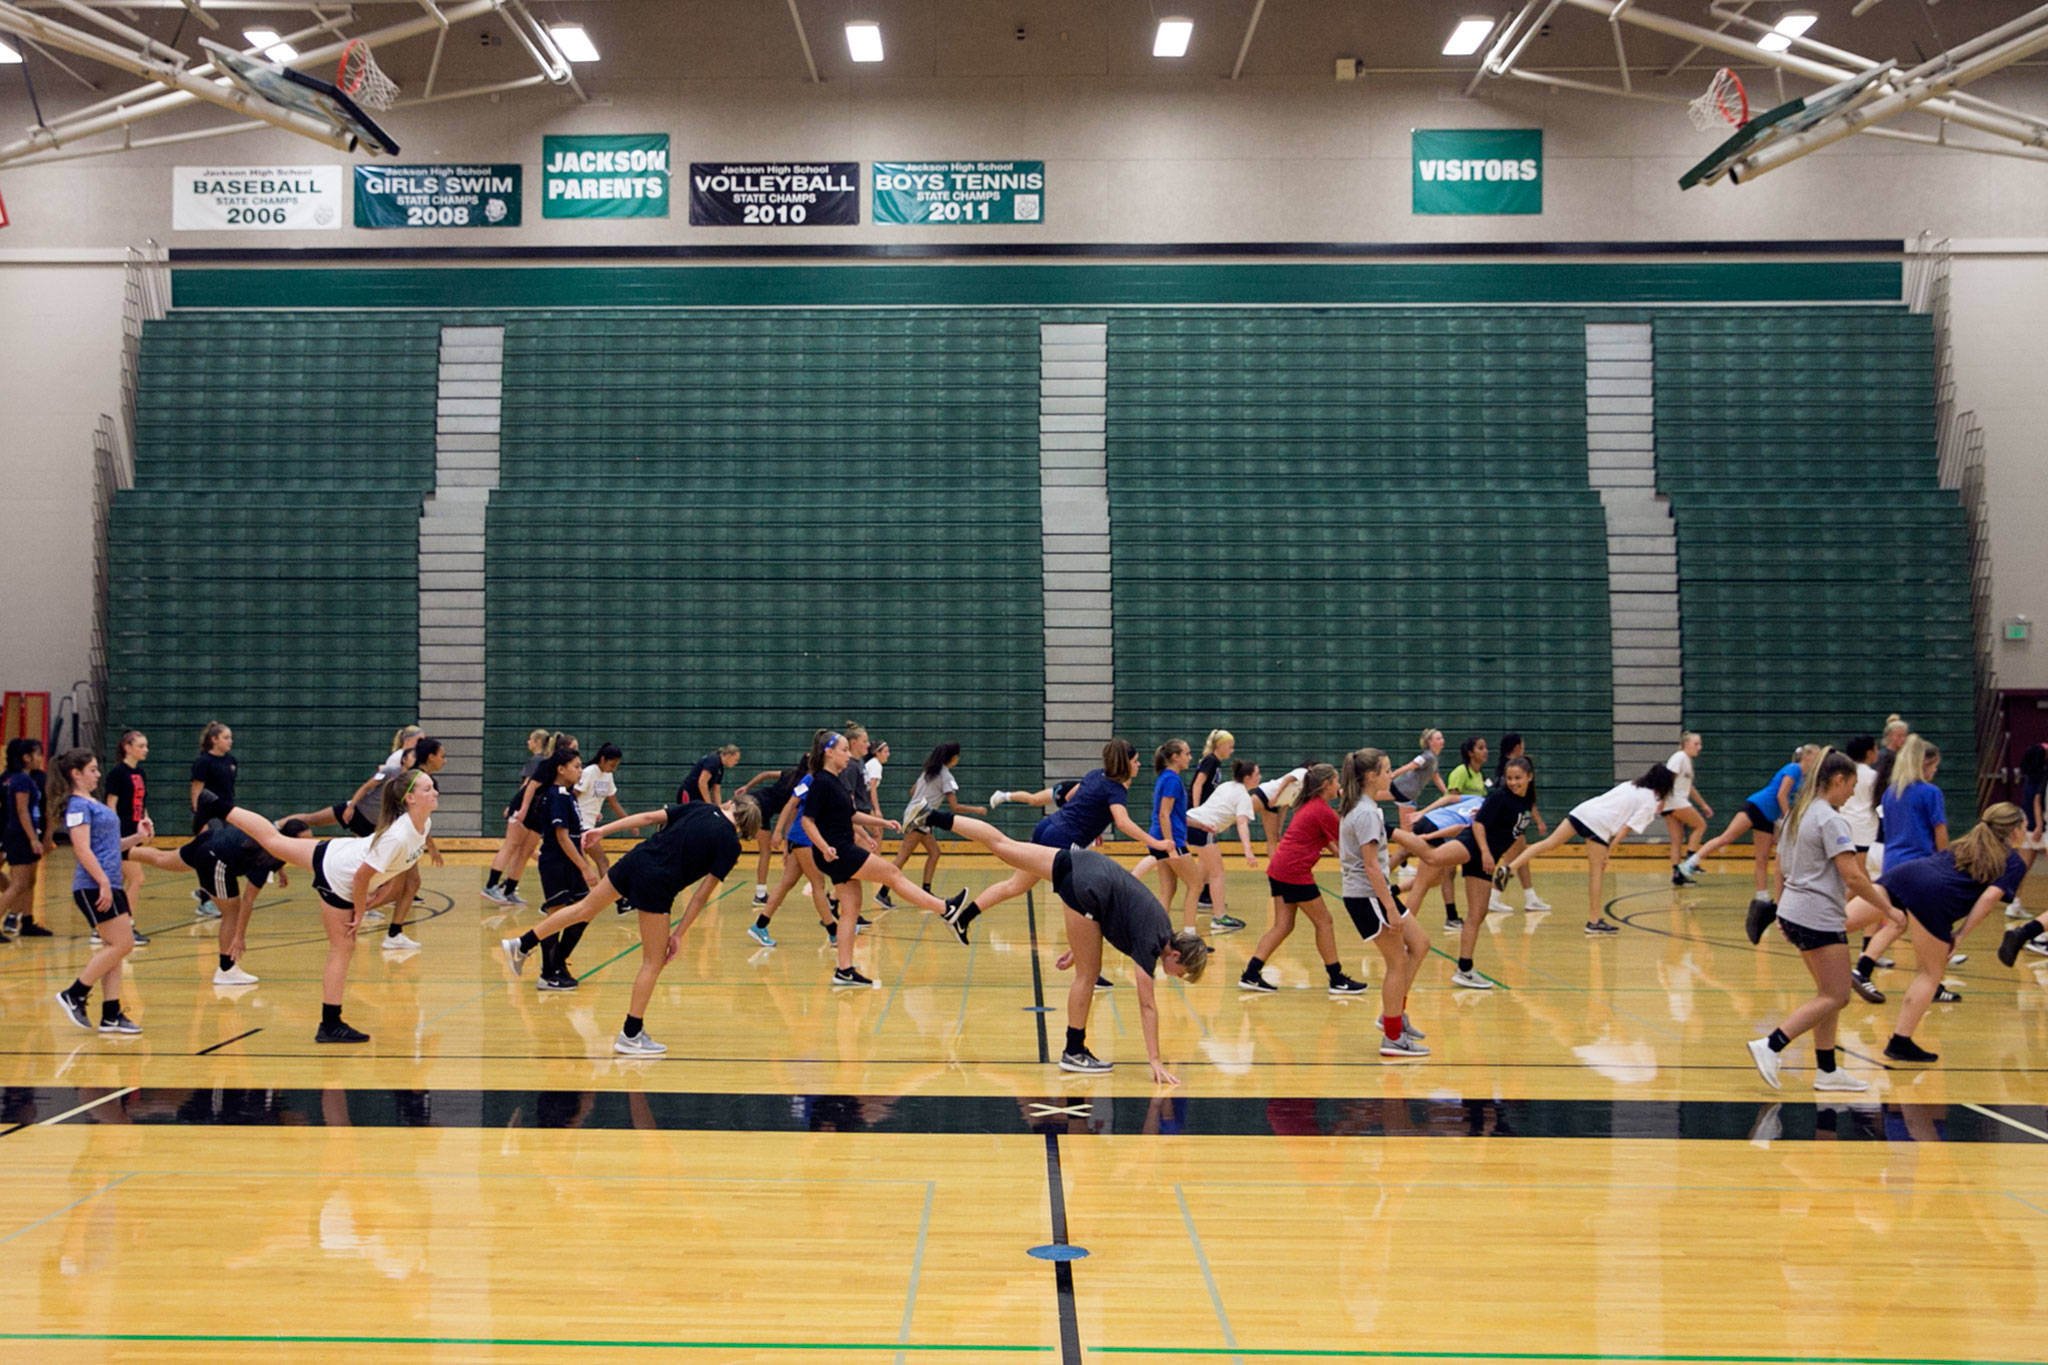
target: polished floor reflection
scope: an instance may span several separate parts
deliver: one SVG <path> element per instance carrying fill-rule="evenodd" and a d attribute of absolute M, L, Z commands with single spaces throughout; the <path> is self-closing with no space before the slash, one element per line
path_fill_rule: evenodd
<path fill-rule="evenodd" d="M 745 887 L 724 896 L 663 978 L 647 1020 L 669 1058 L 619 1059 L 609 1051 L 639 948 L 625 923 L 601 918 L 577 953 L 578 991 L 550 996 L 511 978 L 491 946 L 531 918 L 477 907 L 473 867 L 432 869 L 418 952 L 383 953 L 369 930 L 353 964 L 348 1013 L 374 1040 L 345 1052 L 313 1045 L 322 944 L 308 892 L 298 883 L 260 908 L 245 961 L 259 986 L 215 989 L 210 926 L 192 922 L 185 883 L 156 878 L 139 897 L 145 931 L 122 995 L 145 1034 L 108 1040 L 71 1029 L 49 1000 L 86 952 L 68 903 L 45 897 L 58 938 L 0 946 L 0 1238 L 13 1273 L 0 1359 L 216 1359 L 257 1349 L 279 1359 L 541 1359 L 662 1348 L 703 1359 L 1311 1358 L 1950 1361 L 2043 1360 L 2048 1311 L 2048 958 L 1999 967 L 1992 921 L 1950 974 L 1963 1000 L 1933 1009 L 1919 1037 L 1943 1056 L 1933 1068 L 1890 1068 L 1877 1059 L 1913 963 L 1902 944 L 1887 1006 L 1850 1005 L 1841 1046 L 1866 1095 L 1815 1095 L 1809 1049 L 1795 1045 L 1781 1093 L 1763 1087 L 1740 1045 L 1810 992 L 1790 947 L 1741 939 L 1747 877 L 1731 871 L 1677 893 L 1651 870 L 1618 878 L 1623 934 L 1604 943 L 1582 937 L 1583 873 L 1564 862 L 1539 873 L 1555 912 L 1490 917 L 1476 959 L 1497 989 L 1460 992 L 1434 955 L 1410 1007 L 1433 1056 L 1396 1068 L 1376 1056 L 1377 997 L 1330 999 L 1305 926 L 1275 956 L 1276 995 L 1246 996 L 1234 987 L 1251 936 L 1226 937 L 1205 980 L 1161 992 L 1163 1049 L 1185 1085 L 1150 1085 L 1128 972 L 1097 999 L 1090 1043 L 1119 1066 L 1106 1078 L 1064 1077 L 1041 1060 L 1064 1028 L 1059 926 L 1042 902 L 994 911 L 967 950 L 915 911 L 880 915 L 859 953 L 878 990 L 832 993 L 823 934 L 795 901 L 777 919 L 773 951 L 749 943 Z M 1234 909 L 1262 924 L 1263 882 L 1233 873 Z M 1339 927 L 1346 967 L 1378 983 L 1377 955 Z M 984 885 L 993 871 L 950 861 L 942 885 Z"/>

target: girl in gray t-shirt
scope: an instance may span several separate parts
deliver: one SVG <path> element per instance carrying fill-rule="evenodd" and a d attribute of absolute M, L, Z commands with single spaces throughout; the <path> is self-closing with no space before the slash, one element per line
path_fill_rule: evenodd
<path fill-rule="evenodd" d="M 1752 903 L 1746 928 L 1753 945 L 1775 916 L 1785 938 L 1797 947 L 1819 993 L 1797 1007 L 1766 1037 L 1750 1041 L 1747 1048 L 1764 1081 L 1775 1089 L 1781 1088 L 1780 1056 L 1796 1036 L 1813 1031 L 1817 1071 L 1813 1082 L 1815 1090 L 1861 1092 L 1868 1084 L 1838 1069 L 1836 1059 L 1837 1020 L 1855 986 L 1847 944 L 1849 928 L 1869 929 L 1882 917 L 1899 918 L 1883 889 L 1870 880 L 1841 807 L 1854 795 L 1857 765 L 1845 754 L 1830 747 L 1823 751 L 1813 772 L 1778 830 L 1778 853 L 1784 889 L 1781 905 L 1759 900 Z M 1860 898 L 1853 923 L 1848 897 Z"/>
<path fill-rule="evenodd" d="M 1405 1007 L 1408 990 L 1429 950 L 1428 934 L 1398 900 L 1387 879 L 1387 843 L 1397 838 L 1413 851 L 1426 850 L 1427 844 L 1405 832 L 1390 834 L 1379 804 L 1391 798 L 1392 767 L 1386 753 L 1367 747 L 1347 754 L 1340 765 L 1339 849 L 1343 902 L 1360 934 L 1378 948 L 1384 961 L 1381 1056 L 1398 1061 L 1428 1056 L 1420 1035 L 1408 1026 Z"/>
<path fill-rule="evenodd" d="M 1391 774 L 1391 799 L 1396 803 L 1403 830 L 1410 828 L 1417 818 L 1416 806 L 1426 787 L 1433 781 L 1441 794 L 1449 795 L 1439 770 L 1439 756 L 1445 744 L 1445 737 L 1440 730 L 1432 728 L 1423 730 L 1418 741 L 1419 752 L 1415 758 Z"/>

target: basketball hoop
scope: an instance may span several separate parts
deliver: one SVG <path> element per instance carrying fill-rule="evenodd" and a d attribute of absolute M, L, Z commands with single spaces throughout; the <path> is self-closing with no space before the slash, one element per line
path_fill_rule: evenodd
<path fill-rule="evenodd" d="M 1749 121 L 1749 108 L 1743 84 L 1733 71 L 1722 67 L 1714 75 L 1707 90 L 1689 103 L 1689 117 L 1694 127 L 1701 132 L 1711 130 L 1718 124 L 1740 127 Z"/>
<path fill-rule="evenodd" d="M 359 39 L 349 41 L 343 51 L 337 71 L 336 88 L 364 107 L 379 110 L 392 108 L 400 89 L 377 64 L 369 46 Z"/>

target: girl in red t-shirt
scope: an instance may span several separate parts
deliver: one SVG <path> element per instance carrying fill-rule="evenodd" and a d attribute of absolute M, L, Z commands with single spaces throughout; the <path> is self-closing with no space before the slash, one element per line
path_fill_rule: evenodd
<path fill-rule="evenodd" d="M 1336 848 L 1340 824 L 1331 803 L 1339 791 L 1338 773 L 1332 765 L 1320 763 L 1311 767 L 1297 789 L 1290 820 L 1268 866 L 1272 921 L 1239 980 L 1240 990 L 1269 993 L 1278 989 L 1262 975 L 1264 962 L 1291 935 L 1298 911 L 1308 915 L 1329 980 L 1330 996 L 1362 995 L 1368 985 L 1345 975 L 1337 949 L 1332 921 L 1315 878 L 1315 866 L 1325 851 Z"/>

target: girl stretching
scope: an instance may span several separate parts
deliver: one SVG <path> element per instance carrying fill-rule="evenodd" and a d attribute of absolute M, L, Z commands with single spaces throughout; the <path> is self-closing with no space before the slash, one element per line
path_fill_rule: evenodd
<path fill-rule="evenodd" d="M 271 876 L 276 874 L 280 887 L 288 884 L 281 861 L 273 858 L 244 833 L 215 818 L 199 834 L 175 851 L 154 849 L 146 841 L 135 846 L 129 856 L 135 864 L 171 870 L 188 869 L 195 874 L 199 888 L 208 891 L 220 913 L 216 944 L 219 964 L 212 980 L 216 987 L 243 987 L 255 985 L 260 979 L 239 965 L 246 947 L 246 933 L 258 895 Z M 279 831 L 290 838 L 305 834 L 310 827 L 303 821 L 293 817 L 281 823 Z"/>
<path fill-rule="evenodd" d="M 926 851 L 921 881 L 922 888 L 929 893 L 941 858 L 941 846 L 936 834 L 929 828 L 928 814 L 942 806 L 956 814 L 986 814 L 986 807 L 961 804 L 958 799 L 959 784 L 952 770 L 961 757 L 961 745 L 956 741 L 945 741 L 934 747 L 911 791 L 902 822 L 904 831 L 895 865 L 902 870 L 920 846 Z"/>
<path fill-rule="evenodd" d="M 1549 828 L 1540 809 L 1533 777 L 1533 760 L 1528 758 L 1523 736 L 1516 732 L 1507 732 L 1503 737 L 1497 757 L 1496 786 L 1504 776 L 1506 766 L 1511 760 L 1522 759 L 1531 763 L 1532 776 L 1528 795 L 1530 818 L 1536 829 L 1538 837 L 1548 837 Z M 1530 912 L 1548 911 L 1553 908 L 1534 891 L 1532 869 L 1526 864 L 1515 871 L 1523 891 L 1522 910 Z M 1496 912 L 1513 910 L 1512 905 L 1497 891 L 1489 898 L 1489 908 Z"/>
<path fill-rule="evenodd" d="M 1417 803 L 1428 785 L 1433 782 L 1440 794 L 1449 795 L 1439 771 L 1439 756 L 1445 744 L 1445 737 L 1439 729 L 1429 728 L 1421 732 L 1418 742 L 1419 752 L 1415 758 L 1395 771 L 1392 787 L 1402 830 L 1412 827 L 1418 815 Z"/>
<path fill-rule="evenodd" d="M 1466 989 L 1491 990 L 1495 982 L 1474 969 L 1474 956 L 1480 927 L 1492 907 L 1488 895 L 1497 866 L 1520 852 L 1532 807 L 1533 765 L 1526 757 L 1510 760 L 1501 771 L 1501 784 L 1480 803 L 1465 828 L 1421 857 L 1421 871 L 1412 893 L 1418 905 L 1437 875 L 1452 876 L 1451 870 L 1461 864 L 1467 887 L 1467 915 L 1462 926 L 1454 984 Z"/>
<path fill-rule="evenodd" d="M 1259 783 L 1259 765 L 1246 761 L 1234 762 L 1231 781 L 1215 786 L 1208 797 L 1189 812 L 1187 829 L 1188 845 L 1198 858 L 1204 889 L 1197 906 L 1208 905 L 1210 916 L 1209 926 L 1213 933 L 1232 931 L 1246 927 L 1244 921 L 1228 914 L 1221 838 L 1234 825 L 1248 869 L 1256 873 L 1261 866 L 1253 850 L 1249 824 L 1255 807 L 1252 792 Z"/>
<path fill-rule="evenodd" d="M 122 964 L 134 947 L 130 907 L 122 883 L 122 854 L 154 836 L 153 827 L 145 816 L 136 834 L 122 838 L 116 812 L 92 798 L 101 778 L 98 757 L 89 750 L 75 749 L 61 754 L 47 784 L 47 807 L 65 828 L 78 862 L 73 879 L 73 900 L 98 930 L 102 943 L 70 986 L 56 994 L 56 1002 L 75 1026 L 89 1030 L 93 1027 L 85 1008 L 92 986 L 103 982 L 99 1033 L 127 1037 L 141 1033 L 141 1027 L 123 1013 L 119 999 Z"/>
<path fill-rule="evenodd" d="M 1674 773 L 1673 791 L 1664 803 L 1662 812 L 1670 840 L 1671 879 L 1674 886 L 1696 885 L 1696 878 L 1683 871 L 1681 865 L 1690 854 L 1698 849 L 1706 827 L 1705 821 L 1713 816 L 1712 808 L 1694 786 L 1694 761 L 1703 748 L 1703 737 L 1696 732 L 1682 732 L 1680 746 L 1665 763 Z"/>
<path fill-rule="evenodd" d="M 506 869 L 523 868 L 525 857 L 537 847 L 538 837 L 526 828 L 524 821 L 530 801 L 538 790 L 538 773 L 552 749 L 550 733 L 543 728 L 529 732 L 526 743 L 530 758 L 522 769 L 518 785 L 505 810 L 506 830 L 492 861 L 487 882 L 481 893 L 482 898 L 503 905 L 526 904 L 516 891 L 517 872 Z"/>
<path fill-rule="evenodd" d="M 1676 869 L 1688 882 L 1695 879 L 1703 858 L 1714 855 L 1748 831 L 1753 834 L 1753 877 L 1755 902 L 1770 902 L 1768 869 L 1779 820 L 1795 798 L 1820 752 L 1819 746 L 1809 744 L 1798 747 L 1792 760 L 1776 771 L 1765 786 L 1749 796 L 1724 830 L 1677 865 Z"/>
<path fill-rule="evenodd" d="M 1862 1092 L 1868 1084 L 1837 1069 L 1836 1023 L 1851 994 L 1847 931 L 1898 916 L 1884 890 L 1870 881 L 1841 810 L 1855 789 L 1855 762 L 1830 747 L 1815 757 L 1812 777 L 1784 817 L 1780 841 L 1780 865 L 1785 887 L 1774 914 L 1785 937 L 1797 948 L 1818 989 L 1816 996 L 1799 1006 L 1768 1036 L 1750 1041 L 1746 1047 L 1762 1078 L 1774 1089 L 1780 1089 L 1781 1054 L 1802 1032 L 1813 1031 L 1817 1070 L 1812 1084 L 1816 1090 Z M 1755 942 L 1771 916 L 1768 905 L 1752 905 L 1750 938 Z M 1850 912 L 1848 896 L 1857 897 L 1857 911 Z"/>
<path fill-rule="evenodd" d="M 1513 870 L 1570 841 L 1576 835 L 1587 841 L 1589 914 L 1584 930 L 1590 937 L 1618 933 L 1619 926 L 1604 917 L 1604 877 L 1610 845 L 1615 838 L 1645 830 L 1673 789 L 1674 773 L 1660 763 L 1632 782 L 1620 784 L 1601 796 L 1575 806 L 1563 824 L 1547 838 L 1517 855 L 1512 861 L 1499 863 L 1493 875 L 1494 888 L 1503 890 Z"/>
<path fill-rule="evenodd" d="M 1311 766 L 1299 786 L 1292 816 L 1268 867 L 1272 921 L 1237 982 L 1241 990 L 1271 994 L 1279 988 L 1263 976 L 1264 963 L 1292 932 L 1298 912 L 1308 915 L 1328 979 L 1329 994 L 1334 997 L 1363 994 L 1369 987 L 1345 974 L 1336 946 L 1332 920 L 1323 904 L 1321 887 L 1315 882 L 1315 867 L 1325 850 L 1339 843 L 1339 819 L 1329 803 L 1339 792 L 1338 772 L 1329 764 Z"/>
<path fill-rule="evenodd" d="M 1388 830 L 1379 804 L 1389 798 L 1392 775 L 1390 760 L 1379 749 L 1365 748 L 1346 755 L 1339 783 L 1342 806 L 1338 842 L 1344 904 L 1361 936 L 1378 948 L 1384 961 L 1381 1056 L 1395 1060 L 1411 1060 L 1429 1055 L 1421 1034 L 1409 1027 L 1405 1007 L 1408 991 L 1428 950 L 1428 936 L 1390 888 L 1387 867 Z"/>
<path fill-rule="evenodd" d="M 1068 948 L 1055 965 L 1074 970 L 1068 998 L 1068 1027 L 1059 1065 L 1062 1070 L 1084 1074 L 1107 1074 L 1113 1065 L 1094 1056 L 1086 1044 L 1086 1031 L 1105 940 L 1130 958 L 1136 970 L 1136 990 L 1152 1080 L 1159 1084 L 1179 1084 L 1161 1059 L 1154 985 L 1155 972 L 1198 982 L 1210 958 L 1211 946 L 1190 930 L 1174 931 L 1170 917 L 1150 891 L 1113 859 L 1088 849 L 1019 843 L 983 821 L 934 810 L 931 822 L 985 846 L 1034 885 L 1048 879 L 1064 906 Z"/>
<path fill-rule="evenodd" d="M 1146 855 L 1132 870 L 1141 880 L 1156 866 L 1161 870 L 1161 901 L 1171 913 L 1178 888 L 1185 886 L 1184 926 L 1192 931 L 1196 910 L 1196 890 L 1202 882 L 1199 862 L 1189 850 L 1188 795 L 1181 775 L 1190 761 L 1190 748 L 1184 740 L 1175 738 L 1156 749 L 1152 816 L 1149 832 L 1153 838 L 1167 841 L 1174 851 L 1170 856 Z"/>

